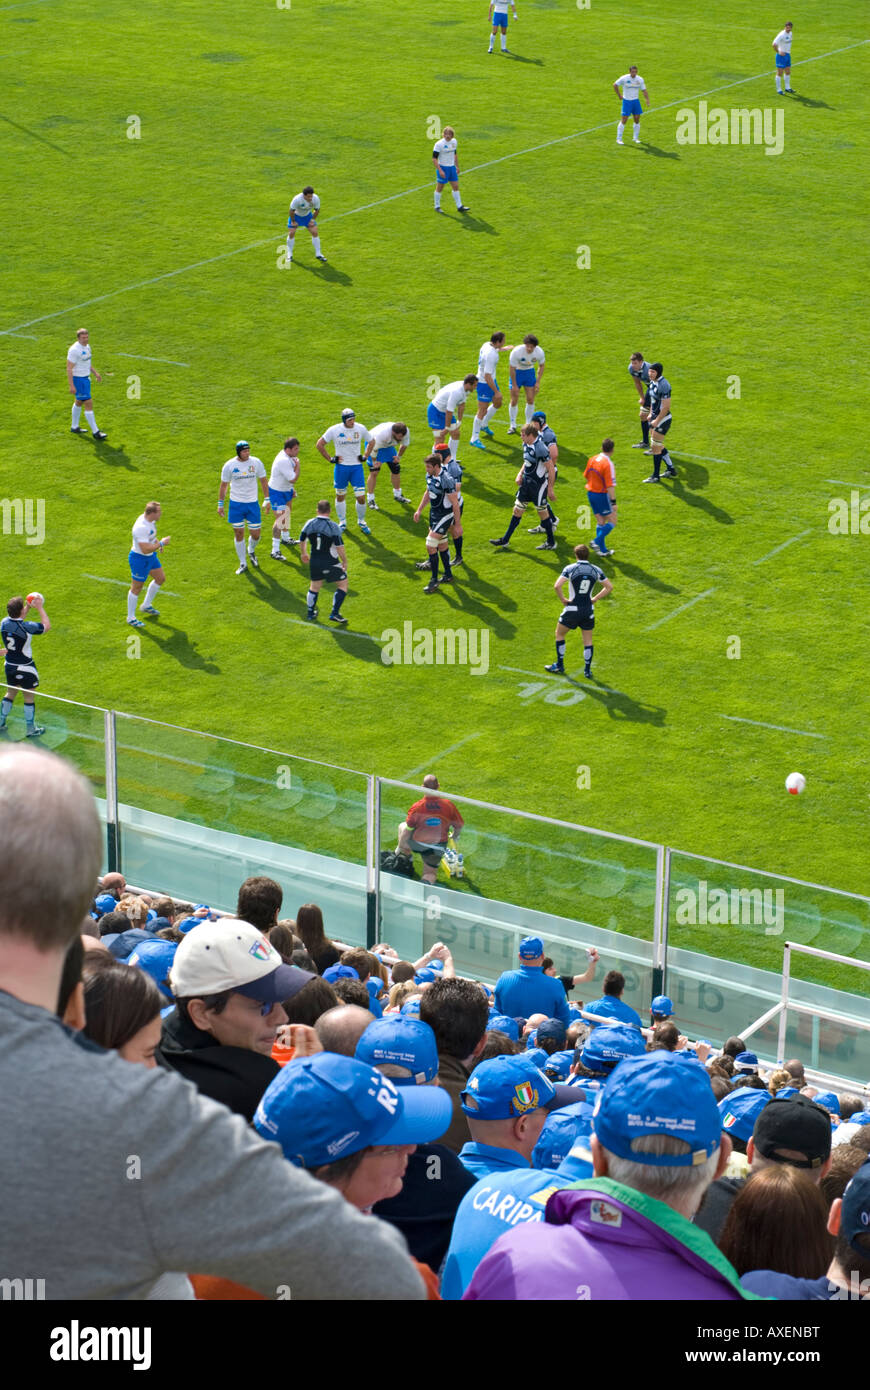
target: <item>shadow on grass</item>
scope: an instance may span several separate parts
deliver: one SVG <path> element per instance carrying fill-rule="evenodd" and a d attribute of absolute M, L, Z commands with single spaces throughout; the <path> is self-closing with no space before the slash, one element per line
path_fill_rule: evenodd
<path fill-rule="evenodd" d="M 614 568 L 621 576 L 634 581 L 660 593 L 677 595 L 681 592 L 678 588 L 649 573 L 634 563 L 618 558 L 614 555 L 611 562 Z"/>
<path fill-rule="evenodd" d="M 305 261 L 298 260 L 294 257 L 292 264 L 296 268 L 304 270 L 327 282 L 348 286 L 354 283 L 352 278 L 329 263 L 317 262 L 313 264 Z"/>
<path fill-rule="evenodd" d="M 646 704 L 637 701 L 627 694 L 606 687 L 593 677 L 592 680 L 584 680 L 582 687 L 588 697 L 600 703 L 606 710 L 609 717 L 615 721 L 644 723 L 662 727 L 666 723 L 667 710 L 663 707 Z"/>
<path fill-rule="evenodd" d="M 101 462 L 125 468 L 131 471 L 140 471 L 131 461 L 128 455 L 122 446 L 113 446 L 104 441 L 96 441 L 92 442 L 96 453 Z"/>
<path fill-rule="evenodd" d="M 217 664 L 201 655 L 196 645 L 183 629 L 171 628 L 164 624 L 159 627 L 148 627 L 142 635 L 150 638 L 166 657 L 170 658 L 186 669 L 198 671 L 208 675 L 219 675 L 223 673 Z"/>
<path fill-rule="evenodd" d="M 658 157 L 676 160 L 681 160 L 680 154 L 675 151 L 667 151 L 655 146 L 642 141 L 638 147 L 643 153 Z"/>
<path fill-rule="evenodd" d="M 675 479 L 665 478 L 662 483 L 663 488 L 669 486 L 674 496 L 683 501 L 692 508 L 702 510 L 714 520 L 721 524 L 734 524 L 734 519 L 729 513 L 703 497 L 697 496 L 686 488 L 679 478 Z"/>

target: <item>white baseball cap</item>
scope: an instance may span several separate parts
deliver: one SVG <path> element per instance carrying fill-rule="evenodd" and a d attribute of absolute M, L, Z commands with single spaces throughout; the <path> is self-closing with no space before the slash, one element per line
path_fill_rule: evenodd
<path fill-rule="evenodd" d="M 227 991 L 238 992 L 262 1003 L 279 1002 L 291 998 L 314 976 L 311 972 L 284 964 L 281 956 L 257 928 L 241 919 L 224 918 L 214 923 L 205 921 L 193 928 L 179 945 L 170 972 L 170 983 L 175 996 L 182 999 L 207 996 Z"/>

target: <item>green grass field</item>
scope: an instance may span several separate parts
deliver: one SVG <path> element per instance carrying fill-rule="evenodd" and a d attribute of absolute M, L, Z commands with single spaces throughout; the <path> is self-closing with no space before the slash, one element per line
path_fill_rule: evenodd
<path fill-rule="evenodd" d="M 868 894 L 865 716 L 867 536 L 828 531 L 830 499 L 870 496 L 858 418 L 867 279 L 860 249 L 865 40 L 855 6 L 808 0 L 796 17 L 792 98 L 775 96 L 771 44 L 781 13 L 734 0 L 720 25 L 700 3 L 521 0 L 509 57 L 487 56 L 486 4 L 449 1 L 430 19 L 419 8 L 293 0 L 291 6 L 159 0 L 133 11 L 95 0 L 83 15 L 62 0 L 0 6 L 6 69 L 2 140 L 9 220 L 0 341 L 6 380 L 3 496 L 46 499 L 45 544 L 8 532 L 0 540 L 5 591 L 43 590 L 54 630 L 36 646 L 44 691 L 404 780 L 430 766 L 451 791 Z M 392 498 L 385 468 L 370 540 L 349 524 L 348 630 L 304 623 L 306 579 L 297 555 L 279 567 L 260 541 L 261 571 L 237 578 L 230 530 L 215 514 L 220 467 L 243 436 L 268 466 L 287 432 L 304 443 L 293 534 L 333 486 L 314 441 L 352 403 L 362 424 L 404 418 L 413 435 L 402 473 L 405 493 L 420 500 L 428 388 L 475 368 L 479 343 L 498 327 L 514 342 L 535 331 L 548 355 L 540 403 L 560 436 L 559 555 L 537 552 L 524 520 L 508 552 L 492 552 L 510 511 L 519 450 L 502 407 L 485 454 L 463 445 L 466 565 L 453 588 L 427 598 L 412 563 L 423 554 L 424 529 Z M 608 570 L 615 592 L 597 611 L 594 683 L 583 682 L 579 637 L 568 645 L 569 682 L 546 677 L 558 607 L 551 584 L 591 529 L 574 524 L 585 498 L 581 469 L 607 433 L 614 435 L 620 514 Z M 124 618 L 130 526 L 151 496 L 162 501 L 168 593 L 136 656 Z M 663 363 L 673 387 L 675 484 L 647 488 L 628 359 L 635 347 Z M 678 111 L 708 105 L 784 109 L 784 149 L 677 144 Z M 382 664 L 380 635 L 404 624 L 489 632 L 489 669 Z M 64 356 L 80 324 L 90 328 L 102 445 L 70 435 Z M 467 217 L 432 213 L 431 130 L 449 123 L 457 130 Z M 616 149 L 614 78 L 636 61 L 653 97 L 641 148 Z M 289 198 L 310 180 L 322 199 L 323 267 L 301 232 L 292 270 L 278 268 Z M 127 755 L 130 781 L 170 807 L 174 791 L 142 754 Z M 268 817 L 254 797 L 233 828 L 257 831 Z M 808 778 L 804 797 L 786 796 L 784 777 L 797 768 Z M 851 949 L 870 958 L 867 923 Z M 572 902 L 567 880 L 551 910 Z"/>

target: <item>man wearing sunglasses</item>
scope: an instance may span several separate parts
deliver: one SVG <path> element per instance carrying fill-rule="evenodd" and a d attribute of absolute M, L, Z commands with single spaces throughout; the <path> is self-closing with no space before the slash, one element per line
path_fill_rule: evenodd
<path fill-rule="evenodd" d="M 314 976 L 309 972 L 284 964 L 280 955 L 257 928 L 241 920 L 225 918 L 213 923 L 206 921 L 189 932 L 179 946 L 169 975 L 177 1007 L 165 1018 L 160 1045 L 155 1055 L 159 1063 L 180 1073 L 206 1095 L 251 1121 L 263 1092 L 281 1068 L 271 1057 L 277 1029 L 288 1021 L 283 1005 Z"/>

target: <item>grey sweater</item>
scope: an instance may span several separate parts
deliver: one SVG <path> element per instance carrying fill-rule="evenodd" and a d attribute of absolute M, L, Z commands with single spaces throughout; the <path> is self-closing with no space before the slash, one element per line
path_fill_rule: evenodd
<path fill-rule="evenodd" d="M 71 1033 L 53 1014 L 0 992 L 0 1279 L 44 1279 L 46 1299 L 140 1299 L 166 1271 L 222 1275 L 274 1298 L 422 1300 L 426 1293 L 401 1236 L 386 1222 L 357 1212 L 339 1193 L 286 1162 L 279 1147 L 256 1136 L 242 1118 L 199 1094 L 189 1082 L 164 1070 L 133 1065 Z"/>

